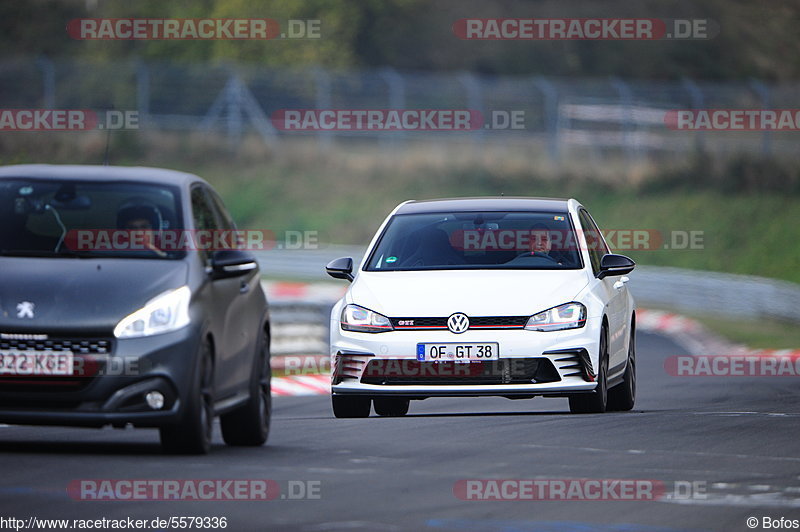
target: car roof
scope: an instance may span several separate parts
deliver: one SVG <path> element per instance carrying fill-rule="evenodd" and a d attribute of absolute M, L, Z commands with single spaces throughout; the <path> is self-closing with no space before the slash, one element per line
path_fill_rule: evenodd
<path fill-rule="evenodd" d="M 569 203 L 574 200 L 559 198 L 515 197 L 496 197 L 447 198 L 421 201 L 411 200 L 398 207 L 395 214 L 407 214 L 449 212 L 513 211 L 541 211 L 565 213 L 569 212 Z"/>
<path fill-rule="evenodd" d="M 160 184 L 184 186 L 194 182 L 206 182 L 194 174 L 160 168 L 92 165 L 66 165 L 30 164 L 23 165 L 0 166 L 0 178 L 39 178 L 89 181 L 137 181 Z"/>

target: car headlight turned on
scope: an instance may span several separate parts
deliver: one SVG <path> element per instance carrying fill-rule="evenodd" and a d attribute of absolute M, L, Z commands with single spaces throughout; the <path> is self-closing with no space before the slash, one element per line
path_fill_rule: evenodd
<path fill-rule="evenodd" d="M 190 320 L 188 311 L 191 292 L 187 285 L 180 288 L 162 293 L 151 300 L 142 308 L 122 319 L 114 330 L 114 337 L 119 338 L 132 338 L 150 336 L 175 331 L 189 324 Z"/>
<path fill-rule="evenodd" d="M 526 330 L 537 331 L 556 331 L 583 327 L 586 322 L 586 308 L 582 303 L 572 302 L 548 309 L 532 316 L 528 321 L 525 327 Z"/>
<path fill-rule="evenodd" d="M 375 333 L 384 332 L 393 330 L 390 320 L 385 316 L 362 307 L 350 304 L 344 307 L 341 314 L 341 329 L 349 331 Z"/>

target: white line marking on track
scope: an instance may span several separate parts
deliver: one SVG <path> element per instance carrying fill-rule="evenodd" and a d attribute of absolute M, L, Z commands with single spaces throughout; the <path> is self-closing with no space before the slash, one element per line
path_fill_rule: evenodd
<path fill-rule="evenodd" d="M 703 452 L 701 451 L 681 451 L 658 449 L 647 451 L 652 454 L 653 453 L 690 456 L 701 456 L 726 457 L 747 460 L 759 459 L 777 461 L 796 462 L 800 462 L 800 457 L 786 457 L 730 453 Z M 552 449 L 610 453 L 630 453 L 631 449 L 608 449 L 585 447 L 569 447 L 549 445 L 533 444 L 520 444 L 521 447 L 528 448 L 533 448 Z"/>
<path fill-rule="evenodd" d="M 728 494 L 720 496 L 709 496 L 704 499 L 662 499 L 656 502 L 689 505 L 698 505 L 707 506 L 711 505 L 722 506 L 736 506 L 759 507 L 782 508 L 800 508 L 800 499 L 787 499 L 771 497 L 765 497 L 763 495 L 737 495 Z"/>

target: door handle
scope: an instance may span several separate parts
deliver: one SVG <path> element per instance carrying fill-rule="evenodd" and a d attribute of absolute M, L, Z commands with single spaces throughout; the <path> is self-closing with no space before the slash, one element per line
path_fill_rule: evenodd
<path fill-rule="evenodd" d="M 241 281 L 239 290 L 241 294 L 247 293 L 249 290 L 249 284 L 245 281 Z"/>

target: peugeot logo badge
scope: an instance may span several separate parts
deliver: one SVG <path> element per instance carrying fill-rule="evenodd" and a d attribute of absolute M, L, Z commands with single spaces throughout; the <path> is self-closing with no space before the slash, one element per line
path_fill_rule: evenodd
<path fill-rule="evenodd" d="M 464 333 L 469 327 L 469 319 L 465 314 L 461 313 L 455 313 L 450 316 L 447 321 L 447 325 L 449 330 L 454 333 L 459 334 Z"/>
<path fill-rule="evenodd" d="M 23 301 L 16 305 L 17 314 L 17 318 L 27 318 L 31 319 L 34 318 L 34 310 L 35 306 L 34 303 L 27 301 Z"/>

